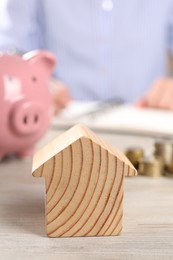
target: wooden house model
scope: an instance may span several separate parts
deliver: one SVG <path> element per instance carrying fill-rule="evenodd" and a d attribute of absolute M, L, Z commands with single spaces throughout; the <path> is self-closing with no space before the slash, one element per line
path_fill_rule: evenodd
<path fill-rule="evenodd" d="M 47 235 L 51 237 L 95 236 L 103 236 L 118 235 L 122 229 L 123 205 L 124 187 L 123 189 L 124 176 L 133 176 L 137 174 L 135 169 L 123 153 L 112 147 L 85 126 L 80 125 L 76 125 L 53 141 L 49 143 L 35 154 L 33 161 L 33 177 L 45 177 L 46 193 L 46 223 Z"/>

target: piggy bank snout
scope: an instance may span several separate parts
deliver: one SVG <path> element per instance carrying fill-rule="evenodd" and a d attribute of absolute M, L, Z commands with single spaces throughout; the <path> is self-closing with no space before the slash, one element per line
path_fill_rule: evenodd
<path fill-rule="evenodd" d="M 16 104 L 13 108 L 11 119 L 12 127 L 17 134 L 27 135 L 31 135 L 37 133 L 44 124 L 46 113 L 45 110 L 44 105 L 38 101 L 21 101 L 23 102 L 16 103 Z"/>

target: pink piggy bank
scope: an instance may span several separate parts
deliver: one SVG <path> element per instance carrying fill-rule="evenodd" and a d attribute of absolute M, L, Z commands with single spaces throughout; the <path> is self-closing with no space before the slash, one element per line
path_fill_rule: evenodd
<path fill-rule="evenodd" d="M 49 127 L 51 116 L 51 94 L 49 91 L 49 82 L 52 71 L 56 62 L 54 55 L 46 51 L 32 51 L 22 56 L 16 55 L 0 54 L 0 159 L 2 159 L 5 155 L 14 154 L 20 157 L 23 157 L 32 155 L 34 151 L 34 145 L 43 135 Z"/>

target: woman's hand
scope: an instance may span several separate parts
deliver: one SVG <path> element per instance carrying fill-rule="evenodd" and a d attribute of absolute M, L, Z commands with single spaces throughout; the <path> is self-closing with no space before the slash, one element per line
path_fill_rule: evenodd
<path fill-rule="evenodd" d="M 63 108 L 68 105 L 68 104 L 71 99 L 69 91 L 66 85 L 62 82 L 58 80 L 51 80 L 50 85 L 51 91 L 53 96 L 54 114 L 58 114 L 62 108 Z"/>
<path fill-rule="evenodd" d="M 157 108 L 164 109 L 173 109 L 173 79 L 171 78 L 162 78 L 153 83 L 150 89 L 144 98 L 143 98 L 137 102 L 137 105 L 143 107 Z"/>

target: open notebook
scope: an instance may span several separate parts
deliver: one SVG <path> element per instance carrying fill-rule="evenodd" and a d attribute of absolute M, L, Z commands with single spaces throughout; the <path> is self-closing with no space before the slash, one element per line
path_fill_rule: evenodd
<path fill-rule="evenodd" d="M 114 132 L 128 134 L 134 134 L 148 136 L 168 137 L 173 138 L 173 111 L 150 109 L 137 108 L 137 107 L 130 105 L 115 105 L 96 102 L 80 102 L 74 101 L 57 116 L 54 117 L 52 124 L 55 127 L 62 128 L 66 129 L 77 123 L 83 123 L 92 129 L 98 130 L 106 132 Z"/>

